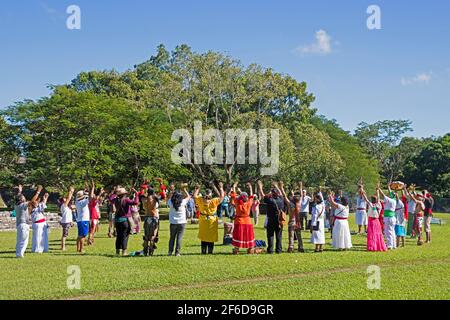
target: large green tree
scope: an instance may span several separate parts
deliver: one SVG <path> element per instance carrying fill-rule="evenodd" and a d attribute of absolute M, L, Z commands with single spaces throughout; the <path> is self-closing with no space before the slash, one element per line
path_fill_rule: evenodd
<path fill-rule="evenodd" d="M 444 197 L 450 197 L 450 133 L 442 137 L 432 139 L 428 139 L 416 144 L 416 148 L 417 152 L 411 157 L 405 170 L 405 182 L 410 183 L 414 183 L 423 188 L 430 190 L 437 195 Z"/>
<path fill-rule="evenodd" d="M 310 106 L 315 97 L 306 91 L 306 83 L 297 81 L 293 78 L 256 65 L 245 67 L 239 61 L 217 52 L 195 53 L 186 45 L 180 45 L 169 53 L 162 45 L 158 47 L 157 54 L 145 62 L 137 65 L 133 69 L 120 74 L 112 71 L 83 73 L 71 82 L 71 87 L 80 92 L 90 92 L 116 98 L 122 98 L 142 109 L 155 109 L 164 110 L 170 122 L 174 122 L 173 115 L 181 111 L 184 115 L 177 124 L 179 129 L 186 129 L 192 132 L 194 121 L 201 121 L 204 128 L 213 128 L 221 130 L 243 128 L 260 129 L 285 128 L 286 124 L 292 121 L 306 121 L 316 112 Z M 200 176 L 205 183 L 222 178 L 229 182 L 240 177 L 256 178 L 254 170 L 259 166 L 238 166 L 233 162 L 215 166 L 192 163 L 185 167 Z M 290 167 L 291 163 L 282 155 L 281 167 Z M 287 135 L 283 129 L 283 146 L 290 145 Z M 284 147 L 283 152 L 289 150 Z"/>
<path fill-rule="evenodd" d="M 0 115 L 0 186 L 9 185 L 13 183 L 19 171 L 20 150 L 18 142 L 16 138 L 17 136 L 17 129 L 5 121 L 4 117 Z"/>
<path fill-rule="evenodd" d="M 312 124 L 322 132 L 325 132 L 330 138 L 331 147 L 339 155 L 342 160 L 342 173 L 333 177 L 333 182 L 345 190 L 350 190 L 356 192 L 359 181 L 362 178 L 367 190 L 374 191 L 376 184 L 379 179 L 378 168 L 378 164 L 376 160 L 368 155 L 364 148 L 359 145 L 358 140 L 349 133 L 341 128 L 335 120 L 329 120 L 322 116 L 318 116 L 311 119 Z"/>
<path fill-rule="evenodd" d="M 378 161 L 380 168 L 380 172 L 386 181 L 392 181 L 401 178 L 401 173 L 404 163 L 404 158 L 399 148 L 396 148 L 404 135 L 412 130 L 411 125 L 411 121 L 407 120 L 384 120 L 382 121 L 378 121 L 372 124 L 368 124 L 364 122 L 360 123 L 355 131 L 355 136 L 358 140 L 361 146 L 366 149 L 370 156 Z"/>
<path fill-rule="evenodd" d="M 146 175 L 185 175 L 186 171 L 170 162 L 170 135 L 173 129 L 164 113 L 154 109 L 144 111 L 140 111 L 123 99 L 106 97 L 89 92 L 79 92 L 63 87 L 57 87 L 52 95 L 36 102 L 30 101 L 19 103 L 9 109 L 7 115 L 12 124 L 20 129 L 19 137 L 22 142 L 26 165 L 27 180 L 31 183 L 35 182 L 52 186 L 58 189 L 65 189 L 71 184 L 82 185 L 86 178 L 95 180 L 101 184 L 113 184 L 120 183 L 135 184 Z"/>

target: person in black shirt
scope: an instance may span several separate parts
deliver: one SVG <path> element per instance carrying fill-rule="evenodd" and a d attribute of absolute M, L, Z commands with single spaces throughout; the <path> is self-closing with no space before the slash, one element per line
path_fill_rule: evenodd
<path fill-rule="evenodd" d="M 270 193 L 266 195 L 263 190 L 263 185 L 261 181 L 258 181 L 258 190 L 259 196 L 266 205 L 267 209 L 267 232 L 268 246 L 267 253 L 272 254 L 274 245 L 274 236 L 276 243 L 276 248 L 275 250 L 277 254 L 282 253 L 282 235 L 283 227 L 279 221 L 278 210 L 286 212 L 285 202 L 279 191 L 275 188 L 272 189 Z"/>

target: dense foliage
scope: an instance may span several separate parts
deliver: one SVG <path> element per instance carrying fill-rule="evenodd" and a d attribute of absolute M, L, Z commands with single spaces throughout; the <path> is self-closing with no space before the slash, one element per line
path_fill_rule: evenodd
<path fill-rule="evenodd" d="M 99 184 L 107 186 L 119 183 L 135 186 L 142 179 L 160 176 L 167 180 L 198 182 L 212 185 L 214 181 L 221 180 L 229 183 L 234 180 L 282 179 L 291 185 L 301 180 L 308 186 L 326 186 L 353 190 L 361 177 L 371 190 L 380 178 L 379 173 L 388 181 L 398 173 L 402 178 L 420 171 L 428 173 L 423 178 L 423 184 L 434 183 L 435 172 L 422 167 L 429 165 L 428 161 L 417 164 L 431 153 L 441 152 L 437 146 L 443 141 L 436 139 L 428 149 L 410 148 L 414 141 L 403 140 L 398 144 L 400 137 L 410 129 L 410 122 L 377 123 L 373 125 L 361 124 L 354 136 L 340 128 L 336 122 L 317 116 L 313 106 L 314 96 L 308 92 L 306 83 L 297 81 L 291 77 L 257 65 L 244 66 L 236 60 L 217 52 L 195 53 L 186 45 L 180 45 L 170 52 L 160 45 L 155 56 L 125 72 L 107 71 L 81 72 L 69 85 L 53 87 L 52 95 L 36 101 L 26 100 L 9 107 L 0 117 L 0 184 L 25 183 L 40 183 L 61 190 L 72 184 L 83 185 L 85 178 L 94 178 Z M 175 164 L 170 157 L 175 142 L 170 139 L 174 129 L 185 129 L 193 134 L 194 121 L 201 121 L 203 129 L 279 129 L 280 143 L 279 171 L 275 176 L 261 177 L 259 170 L 263 164 L 252 165 L 235 163 L 208 165 L 195 163 Z M 438 174 L 440 189 L 448 185 L 448 150 L 446 159 L 444 154 L 436 155 L 436 161 L 447 161 L 447 173 Z M 26 159 L 26 164 L 18 164 L 19 156 Z"/>

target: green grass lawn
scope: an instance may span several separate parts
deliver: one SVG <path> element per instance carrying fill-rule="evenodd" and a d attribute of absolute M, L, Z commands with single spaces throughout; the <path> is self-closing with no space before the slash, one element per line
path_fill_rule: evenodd
<path fill-rule="evenodd" d="M 94 246 L 87 247 L 85 255 L 78 255 L 75 251 L 76 227 L 71 230 L 67 252 L 59 252 L 59 241 L 61 230 L 52 230 L 50 237 L 51 252 L 47 254 L 36 254 L 26 253 L 25 259 L 15 259 L 15 232 L 0 233 L 0 269 L 2 273 L 0 284 L 0 299 L 249 299 L 429 299 L 450 299 L 450 215 L 436 214 L 447 223 L 441 226 L 433 225 L 433 243 L 418 247 L 415 241 L 407 239 L 407 247 L 384 253 L 365 252 L 365 237 L 353 235 L 354 249 L 345 253 L 332 250 L 328 233 L 326 251 L 321 254 L 315 254 L 309 241 L 309 233 L 303 232 L 307 250 L 305 254 L 258 255 L 249 256 L 244 253 L 235 257 L 231 255 L 231 246 L 216 245 L 214 256 L 201 256 L 197 235 L 198 225 L 188 225 L 184 239 L 181 257 L 167 257 L 169 226 L 167 221 L 162 221 L 158 249 L 154 257 L 115 257 L 114 240 L 106 237 L 107 225 L 102 224 Z M 367 268 L 370 264 L 381 267 L 381 290 L 367 290 Z M 67 289 L 67 266 L 75 265 L 81 267 L 81 290 L 71 290 Z M 141 250 L 142 235 L 130 236 L 129 251 Z M 255 229 L 257 239 L 266 239 L 261 219 L 260 226 Z M 287 231 L 284 235 L 284 251 L 287 247 Z M 224 234 L 220 228 L 219 239 Z M 352 219 L 351 226 L 355 229 Z"/>

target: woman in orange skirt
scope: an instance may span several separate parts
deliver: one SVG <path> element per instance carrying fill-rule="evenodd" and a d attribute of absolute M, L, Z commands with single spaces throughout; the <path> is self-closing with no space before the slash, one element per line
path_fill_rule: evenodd
<path fill-rule="evenodd" d="M 251 184 L 247 183 L 250 193 L 250 197 L 246 192 L 241 192 L 237 198 L 236 195 L 235 190 L 237 186 L 236 182 L 233 187 L 233 191 L 232 200 L 235 206 L 236 210 L 236 218 L 235 216 L 233 235 L 232 244 L 234 248 L 233 250 L 233 254 L 238 254 L 240 248 L 246 248 L 250 254 L 254 253 L 255 243 L 254 231 L 252 221 L 250 217 L 250 213 L 253 203 L 253 193 Z"/>

